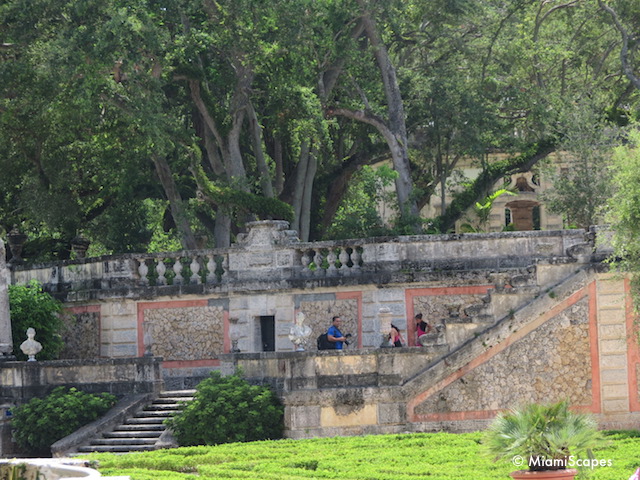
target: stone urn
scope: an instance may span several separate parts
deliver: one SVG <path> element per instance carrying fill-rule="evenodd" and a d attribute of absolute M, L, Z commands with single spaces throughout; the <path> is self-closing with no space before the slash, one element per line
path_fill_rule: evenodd
<path fill-rule="evenodd" d="M 18 229 L 15 225 L 12 230 L 8 233 L 7 238 L 7 242 L 9 246 L 11 253 L 11 257 L 9 263 L 15 265 L 25 263 L 21 256 L 24 245 L 27 239 L 27 235 L 22 233 Z"/>
<path fill-rule="evenodd" d="M 76 236 L 71 242 L 71 248 L 76 258 L 86 258 L 86 253 L 90 245 L 90 241 L 82 236 Z"/>

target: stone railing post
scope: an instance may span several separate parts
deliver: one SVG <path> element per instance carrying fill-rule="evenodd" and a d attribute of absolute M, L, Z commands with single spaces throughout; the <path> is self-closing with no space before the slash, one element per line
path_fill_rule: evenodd
<path fill-rule="evenodd" d="M 289 225 L 287 221 L 274 220 L 247 222 L 248 234 L 239 235 L 236 247 L 231 249 L 225 259 L 230 276 L 235 280 L 270 281 L 288 278 L 299 265 L 295 265 L 296 256 L 291 245 L 298 242 L 296 232 L 288 229 Z"/>

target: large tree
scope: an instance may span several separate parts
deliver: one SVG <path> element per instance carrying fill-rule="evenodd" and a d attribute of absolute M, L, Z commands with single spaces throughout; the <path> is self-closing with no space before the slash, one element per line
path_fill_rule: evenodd
<path fill-rule="evenodd" d="M 592 97 L 611 114 L 634 104 L 638 98 L 616 55 L 634 27 L 631 2 L 563 1 L 528 2 L 409 1 L 181 0 L 172 3 L 136 0 L 83 2 L 40 0 L 37 19 L 21 0 L 7 0 L 0 7 L 0 167 L 8 174 L 1 177 L 0 224 L 7 230 L 18 223 L 33 236 L 45 236 L 67 242 L 80 233 L 104 244 L 107 251 L 144 249 L 150 236 L 149 213 L 165 207 L 163 227 L 175 231 L 184 248 L 195 248 L 195 232 L 206 231 L 223 247 L 252 218 L 289 218 L 303 240 L 319 239 L 331 224 L 355 173 L 364 165 L 389 160 L 395 170 L 399 220 L 416 232 L 416 213 L 445 182 L 461 158 L 476 157 L 482 175 L 445 210 L 439 224 L 447 231 L 467 206 L 483 198 L 502 175 L 529 168 L 555 148 L 565 134 L 561 122 L 575 103 Z M 486 154 L 498 150 L 513 155 L 506 161 L 490 164 Z M 633 61 L 634 42 L 628 42 L 626 59 Z"/>

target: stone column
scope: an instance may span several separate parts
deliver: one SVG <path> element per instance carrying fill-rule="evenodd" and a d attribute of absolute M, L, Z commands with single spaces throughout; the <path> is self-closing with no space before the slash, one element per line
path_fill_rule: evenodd
<path fill-rule="evenodd" d="M 9 281 L 9 272 L 6 263 L 6 254 L 4 242 L 0 238 L 0 360 L 12 358 L 11 356 L 13 348 L 13 344 L 11 326 L 9 307 L 8 287 Z"/>

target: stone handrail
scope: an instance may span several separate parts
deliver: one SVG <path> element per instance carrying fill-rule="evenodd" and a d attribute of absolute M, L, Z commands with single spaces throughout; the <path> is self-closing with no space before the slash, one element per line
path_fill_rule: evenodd
<path fill-rule="evenodd" d="M 501 269 L 525 267 L 536 260 L 571 256 L 570 248 L 582 245 L 588 250 L 593 243 L 582 230 L 510 232 L 475 234 L 423 235 L 302 243 L 298 241 L 286 222 L 262 221 L 249 224 L 249 233 L 240 237 L 238 243 L 229 248 L 150 254 L 129 254 L 80 259 L 27 266 L 14 266 L 11 270 L 12 284 L 24 284 L 35 279 L 52 292 L 81 292 L 172 287 L 195 293 L 204 288 L 248 288 L 245 286 L 278 282 L 283 286 L 309 281 L 338 281 L 346 277 L 353 279 L 370 275 L 435 272 L 444 270 Z"/>

